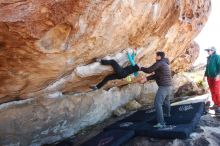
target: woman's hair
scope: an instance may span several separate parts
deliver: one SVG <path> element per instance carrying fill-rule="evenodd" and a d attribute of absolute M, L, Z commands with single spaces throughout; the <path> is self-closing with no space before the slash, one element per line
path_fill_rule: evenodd
<path fill-rule="evenodd" d="M 165 53 L 161 51 L 160 51 L 156 53 L 156 55 L 161 57 L 162 60 L 165 56 Z"/>

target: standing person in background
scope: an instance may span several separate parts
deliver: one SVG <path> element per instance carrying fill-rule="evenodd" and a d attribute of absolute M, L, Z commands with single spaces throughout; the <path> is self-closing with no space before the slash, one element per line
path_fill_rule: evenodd
<path fill-rule="evenodd" d="M 207 78 L 207 79 L 210 90 L 214 104 L 210 109 L 211 109 L 215 110 L 217 114 L 220 114 L 220 57 L 216 52 L 216 48 L 214 47 L 209 47 L 211 48 L 205 49 L 207 52 L 209 56 L 208 56 L 206 69 L 204 79 L 204 81 L 206 76 Z"/>
<path fill-rule="evenodd" d="M 169 65 L 169 61 L 166 57 L 165 59 L 165 53 L 163 52 L 157 52 L 156 55 L 156 63 L 155 63 L 151 66 L 147 68 L 141 67 L 140 70 L 146 73 L 153 73 L 154 71 L 154 74 L 147 77 L 148 78 L 143 78 L 139 81 L 142 83 L 144 83 L 149 80 L 156 80 L 156 82 L 159 87 L 155 98 L 154 105 L 156 110 L 157 122 L 158 122 L 154 127 L 158 128 L 162 128 L 166 127 L 164 119 L 164 116 L 169 117 L 170 117 L 170 101 L 172 94 L 172 82 L 171 71 Z M 164 106 L 164 111 L 163 109 Z"/>

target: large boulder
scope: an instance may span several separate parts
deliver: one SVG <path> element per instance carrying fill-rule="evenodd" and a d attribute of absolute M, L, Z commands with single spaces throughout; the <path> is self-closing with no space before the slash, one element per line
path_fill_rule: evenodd
<path fill-rule="evenodd" d="M 107 118 L 109 118 L 114 110 L 140 95 L 141 89 L 141 84 L 132 84 L 134 85 L 129 85 L 122 88 L 113 88 L 108 91 L 100 90 L 95 92 L 89 93 L 83 93 L 72 95 L 52 94 L 42 97 L 33 98 L 21 101 L 16 101 L 0 105 L 0 145 L 3 146 L 9 145 L 16 146 L 30 146 L 28 145 L 36 146 L 53 142 L 58 141 L 71 136 L 75 134 L 80 130 L 86 127 L 102 121 Z"/>
<path fill-rule="evenodd" d="M 150 97 L 152 103 L 156 88 L 155 83 L 147 85 L 133 84 L 138 78 L 132 78 L 132 83 L 125 80 L 112 81 L 104 87 L 109 91 L 101 90 L 93 92 L 89 92 L 89 86 L 97 83 L 113 71 L 111 67 L 102 66 L 100 63 L 93 61 L 97 58 L 115 59 L 121 66 L 126 66 L 128 62 L 126 55 L 126 51 L 131 51 L 131 48 L 137 47 L 138 49 L 136 60 L 141 65 L 148 66 L 154 62 L 155 52 L 159 50 L 164 50 L 171 62 L 172 69 L 176 72 L 182 71 L 188 68 L 196 57 L 195 53 L 189 53 L 188 56 L 182 56 L 193 43 L 193 40 L 201 30 L 207 21 L 211 8 L 210 0 L 198 0 L 194 1 L 184 0 L 157 1 L 153 0 L 127 0 L 123 1 L 109 0 L 88 0 L 84 1 L 76 0 L 16 0 L 10 1 L 2 0 L 0 4 L 0 82 L 0 145 L 39 145 L 56 141 L 70 136 L 76 133 L 83 128 L 101 121 L 109 117 L 115 109 L 125 104 L 136 97 Z M 186 57 L 189 62 L 183 61 L 174 61 Z M 139 103 L 144 103 L 147 99 L 137 99 Z M 113 87 L 120 86 L 120 88 Z"/>
<path fill-rule="evenodd" d="M 151 83 L 147 83 L 142 86 L 141 92 L 140 96 L 137 97 L 137 101 L 143 105 L 148 105 L 146 106 L 153 105 L 155 97 L 158 87 L 156 83 L 157 82 L 149 82 Z"/>
<path fill-rule="evenodd" d="M 77 74 L 77 68 L 93 63 L 94 58 L 101 58 L 110 54 L 116 55 L 127 48 L 139 47 L 144 48 L 141 55 L 143 55 L 136 60 L 143 65 L 148 66 L 154 62 L 155 51 L 160 50 L 165 51 L 167 55 L 172 62 L 179 56 L 185 52 L 187 48 L 195 37 L 201 30 L 205 24 L 209 15 L 211 5 L 210 0 L 197 0 L 193 1 L 185 0 L 180 1 L 172 0 L 168 1 L 164 0 L 157 1 L 151 0 L 128 0 L 124 1 L 110 0 L 88 0 L 84 1 L 76 0 L 36 0 L 23 0 L 7 1 L 5 0 L 0 2 L 0 83 L 0 103 L 34 97 L 41 96 L 45 93 L 60 91 L 61 92 L 85 92 L 91 84 L 95 84 L 108 74 L 112 72 L 112 68 L 106 69 L 101 69 L 101 75 L 99 71 L 84 77 Z M 180 65 L 187 69 L 188 62 L 182 62 L 173 66 L 175 68 Z M 99 70 L 99 66 L 95 66 L 94 70 Z M 111 87 L 116 85 L 111 83 Z M 126 82 L 121 84 L 128 84 Z"/>
<path fill-rule="evenodd" d="M 203 81 L 204 73 L 205 72 L 204 68 L 197 67 L 196 66 L 194 71 L 194 69 L 190 70 L 192 71 L 179 73 L 175 75 L 174 75 L 173 79 L 174 83 L 174 89 L 175 97 L 180 97 L 196 95 L 200 95 L 204 94 L 208 92 L 208 83 Z"/>
<path fill-rule="evenodd" d="M 196 83 L 192 82 L 189 82 L 179 87 L 177 91 L 174 95 L 174 97 L 183 97 L 187 96 L 200 95 L 205 94 L 205 90 L 201 88 L 199 88 L 199 87 Z"/>

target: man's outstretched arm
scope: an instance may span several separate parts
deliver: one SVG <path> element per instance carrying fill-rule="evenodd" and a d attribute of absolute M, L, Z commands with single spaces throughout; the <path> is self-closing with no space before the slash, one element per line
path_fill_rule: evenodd
<path fill-rule="evenodd" d="M 160 66 L 160 65 L 157 61 L 156 63 L 149 67 L 147 68 L 143 67 L 142 66 L 140 70 L 146 73 L 151 73 L 158 69 Z"/>

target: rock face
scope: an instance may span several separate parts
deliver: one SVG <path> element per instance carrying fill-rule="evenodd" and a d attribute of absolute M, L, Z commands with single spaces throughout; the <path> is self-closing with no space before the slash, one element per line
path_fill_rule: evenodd
<path fill-rule="evenodd" d="M 172 70 L 174 73 L 190 70 L 194 62 L 195 62 L 199 55 L 199 49 L 200 49 L 198 44 L 195 42 L 191 42 L 193 43 L 190 43 L 186 50 L 185 51 L 185 52 L 178 56 L 172 63 Z"/>
<path fill-rule="evenodd" d="M 0 105 L 0 145 L 4 146 L 7 145 L 15 145 L 22 146 L 31 145 L 36 146 L 55 142 L 71 136 L 86 127 L 102 121 L 111 116 L 113 111 L 118 110 L 123 105 L 127 106 L 127 109 L 131 110 L 139 108 L 139 104 L 134 100 L 128 104 L 125 104 L 136 97 L 141 104 L 152 105 L 157 87 L 153 81 L 152 83 L 143 85 L 139 84 L 131 84 L 120 88 L 114 87 L 107 91 L 103 90 L 98 90 L 94 92 L 73 94 L 68 94 L 64 95 L 60 92 L 59 92 L 25 100 L 9 102 Z M 121 109 L 115 115 L 123 115 L 127 110 Z M 150 91 L 152 92 L 145 92 Z"/>
<path fill-rule="evenodd" d="M 55 94 L 42 97 L 34 98 L 29 99 L 21 101 L 16 101 L 0 105 L 0 145 L 3 146 L 10 145 L 23 146 L 27 146 L 31 145 L 36 146 L 40 145 L 54 142 L 71 136 L 83 128 L 94 124 L 108 118 L 115 109 L 131 100 L 140 95 L 141 89 L 141 84 L 132 84 L 134 85 L 129 85 L 120 89 L 115 87 L 107 91 L 101 90 L 86 94 L 66 95 Z"/>
<path fill-rule="evenodd" d="M 39 145 L 56 141 L 72 135 L 85 127 L 101 121 L 110 116 L 115 109 L 133 99 L 139 97 L 137 101 L 143 104 L 147 104 L 147 100 L 144 96 L 150 99 L 148 101 L 152 102 L 156 90 L 155 83 L 151 83 L 147 85 L 134 84 L 138 79 L 133 77 L 132 82 L 122 80 L 112 81 L 103 88 L 112 88 L 107 91 L 101 90 L 85 93 L 89 91 L 88 87 L 98 82 L 113 71 L 111 67 L 102 65 L 94 60 L 98 58 L 115 59 L 120 65 L 124 66 L 128 65 L 128 60 L 125 53 L 133 48 L 138 48 L 136 62 L 141 65 L 148 66 L 154 62 L 155 52 L 160 50 L 165 51 L 172 64 L 171 65 L 174 72 L 182 71 L 189 68 L 197 55 L 198 49 L 193 40 L 197 34 L 201 31 L 207 20 L 210 12 L 211 6 L 210 0 L 197 0 L 193 1 L 187 0 L 172 0 L 168 1 L 162 0 L 157 1 L 153 0 L 126 0 L 122 1 L 112 0 L 36 0 L 15 0 L 11 1 L 1 0 L 0 5 L 0 103 L 0 145 Z M 120 86 L 120 88 L 113 87 Z"/>
<path fill-rule="evenodd" d="M 189 96 L 198 95 L 202 95 L 206 93 L 207 93 L 205 89 L 201 87 L 199 87 L 196 83 L 192 82 L 191 82 L 184 84 L 185 85 L 179 87 L 178 91 L 175 93 L 174 97 L 180 97 Z"/>
<path fill-rule="evenodd" d="M 166 52 L 170 60 L 174 63 L 173 68 L 178 72 L 178 66 L 183 66 L 187 68 L 188 62 L 175 63 L 175 60 L 184 53 L 194 38 L 201 30 L 207 20 L 210 10 L 211 5 L 210 0 L 197 0 L 193 1 L 187 0 L 161 0 L 157 1 L 153 0 L 127 0 L 123 1 L 111 0 L 86 0 L 82 1 L 78 0 L 28 0 L 20 0 L 8 1 L 4 0 L 0 2 L 0 63 L 0 103 L 29 98 L 37 96 L 42 96 L 47 93 L 54 92 L 82 92 L 87 91 L 89 85 L 96 83 L 113 70 L 105 69 L 100 74 L 98 73 L 87 77 L 81 77 L 76 74 L 76 68 L 93 63 L 93 58 L 101 58 L 111 54 L 115 55 L 128 48 L 140 47 L 144 49 L 141 56 L 136 61 L 146 66 L 153 62 L 155 51 L 162 50 Z M 111 87 L 119 84 L 110 84 Z M 124 82 L 119 85 L 128 83 Z"/>
<path fill-rule="evenodd" d="M 204 68 L 200 68 L 199 66 L 198 70 L 196 66 L 196 70 L 192 70 L 188 72 L 184 72 L 174 75 L 173 79 L 174 83 L 174 87 L 175 97 L 180 97 L 196 95 L 200 95 L 204 94 L 208 92 L 208 85 L 207 83 L 203 81 L 204 73 L 205 72 Z"/>

